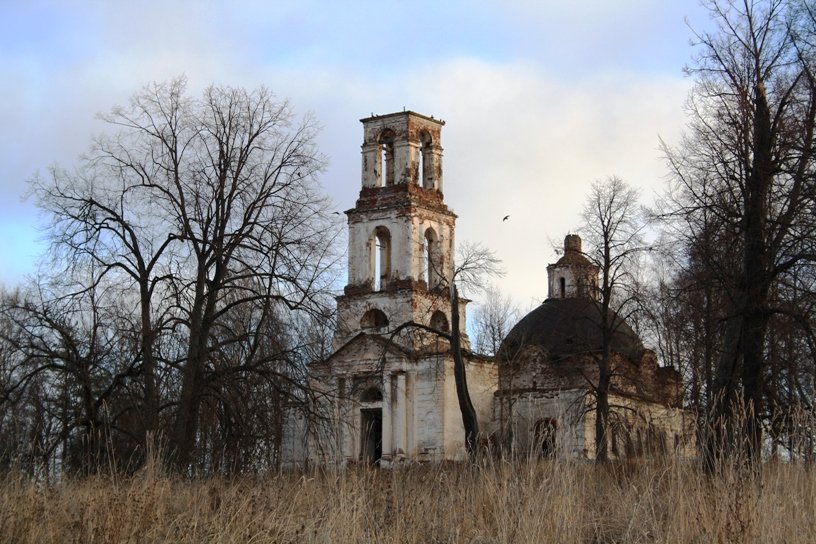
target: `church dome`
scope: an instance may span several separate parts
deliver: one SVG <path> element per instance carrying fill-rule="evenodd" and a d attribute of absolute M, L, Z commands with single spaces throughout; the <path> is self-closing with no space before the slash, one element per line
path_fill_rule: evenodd
<path fill-rule="evenodd" d="M 597 302 L 587 297 L 550 298 L 528 314 L 516 324 L 503 341 L 498 354 L 501 361 L 513 361 L 520 352 L 535 346 L 545 351 L 550 362 L 555 362 L 570 357 L 599 351 L 602 346 L 602 336 L 600 324 L 600 308 Z M 616 328 L 611 341 L 611 350 L 620 354 L 633 361 L 639 361 L 644 351 L 643 345 L 635 332 L 615 312 L 609 311 L 610 323 L 616 323 Z"/>

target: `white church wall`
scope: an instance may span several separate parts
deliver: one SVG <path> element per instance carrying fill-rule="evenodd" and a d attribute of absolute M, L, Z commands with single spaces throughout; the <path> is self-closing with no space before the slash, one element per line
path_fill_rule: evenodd
<path fill-rule="evenodd" d="M 453 370 L 453 363 L 452 359 L 446 364 L 445 371 L 444 394 L 444 458 L 449 460 L 453 459 L 458 460 L 465 459 L 467 455 L 465 444 L 464 428 L 460 411 L 458 401 Z"/>
<path fill-rule="evenodd" d="M 625 458 L 627 454 L 622 433 L 623 428 L 628 430 L 635 449 L 633 453 L 637 456 L 652 456 L 662 453 L 671 453 L 683 457 L 692 457 L 696 454 L 695 427 L 696 423 L 692 413 L 686 410 L 616 395 L 610 395 L 610 404 L 613 408 L 609 421 L 623 424 L 617 431 L 613 425 L 608 433 L 609 444 L 608 449 L 611 458 Z M 587 419 L 589 423 L 587 434 L 590 454 L 594 459 L 594 429 L 595 411 L 588 413 Z M 616 435 L 617 444 L 613 444 L 612 434 Z"/>
<path fill-rule="evenodd" d="M 577 458 L 585 457 L 585 442 L 584 391 L 580 390 L 543 391 L 519 394 L 509 397 L 497 398 L 495 410 L 497 419 L 501 419 L 499 433 L 506 440 L 503 447 L 509 447 L 514 456 L 539 456 L 539 445 L 536 440 L 536 425 L 545 420 L 554 420 L 557 424 L 556 445 L 559 455 Z"/>
<path fill-rule="evenodd" d="M 441 459 L 444 454 L 443 446 L 444 442 L 444 419 L 445 403 L 443 379 L 444 379 L 447 356 L 429 356 L 417 362 L 412 386 L 413 413 L 412 428 L 414 433 L 411 453 L 418 461 L 433 461 Z"/>
<path fill-rule="evenodd" d="M 476 411 L 482 437 L 488 437 L 496 431 L 497 426 L 493 416 L 494 395 L 498 382 L 498 368 L 495 362 L 484 360 L 471 360 L 466 365 L 468 388 L 472 403 Z"/>
<path fill-rule="evenodd" d="M 305 416 L 301 410 L 295 407 L 288 407 L 284 412 L 284 417 L 283 436 L 281 442 L 281 449 L 280 453 L 282 461 L 281 465 L 283 469 L 303 468 L 307 465 L 309 454 L 309 440 L 306 430 L 306 425 Z"/>

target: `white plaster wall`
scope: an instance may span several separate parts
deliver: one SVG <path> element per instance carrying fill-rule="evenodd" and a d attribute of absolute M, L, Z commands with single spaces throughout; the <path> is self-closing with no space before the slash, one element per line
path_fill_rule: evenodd
<path fill-rule="evenodd" d="M 469 361 L 466 366 L 468 389 L 476 412 L 481 434 L 486 437 L 496 432 L 496 423 L 493 417 L 494 394 L 498 386 L 498 367 L 494 361 Z"/>
<path fill-rule="evenodd" d="M 577 458 L 582 458 L 584 454 L 586 432 L 585 427 L 586 419 L 583 414 L 583 390 L 567 390 L 563 391 L 525 393 L 512 399 L 504 398 L 495 401 L 504 403 L 503 410 L 497 406 L 496 415 L 502 414 L 504 419 L 500 424 L 500 432 L 511 437 L 511 444 L 503 444 L 510 447 L 513 454 L 519 456 L 538 455 L 537 446 L 534 442 L 535 422 L 545 418 L 551 418 L 557 421 L 557 446 L 561 455 Z"/>
<path fill-rule="evenodd" d="M 667 441 L 665 445 L 668 452 L 672 452 L 682 457 L 694 457 L 697 453 L 695 428 L 696 422 L 692 412 L 678 408 L 674 408 L 651 402 L 635 401 L 631 399 L 610 394 L 610 405 L 622 407 L 617 409 L 618 416 L 625 419 L 635 428 L 646 430 L 649 425 L 665 433 Z M 593 434 L 589 435 L 594 443 L 594 426 L 590 429 Z M 678 444 L 675 449 L 675 437 L 676 435 Z M 594 424 L 594 411 L 591 418 Z"/>
<path fill-rule="evenodd" d="M 444 378 L 445 356 L 424 358 L 415 365 L 415 372 L 412 376 L 411 400 L 413 407 L 413 415 L 411 423 L 412 437 L 410 455 L 418 460 L 427 461 L 440 460 L 443 456 L 444 416 L 444 388 L 442 384 Z"/>
<path fill-rule="evenodd" d="M 467 455 L 465 444 L 464 428 L 462 421 L 461 412 L 459 408 L 453 371 L 453 361 L 449 360 L 446 365 L 445 371 L 444 394 L 444 443 L 445 459 L 464 459 Z"/>
<path fill-rule="evenodd" d="M 367 243 L 370 235 L 373 234 L 373 227 L 368 223 L 349 223 L 349 230 L 348 274 L 348 285 L 360 285 L 368 281 L 369 270 L 368 251 Z"/>
<path fill-rule="evenodd" d="M 306 431 L 305 415 L 299 410 L 291 408 L 284 411 L 285 420 L 283 428 L 283 436 L 281 447 L 282 468 L 289 469 L 305 466 L 308 459 L 308 446 L 309 440 Z"/>
<path fill-rule="evenodd" d="M 340 439 L 345 431 L 346 423 L 333 399 L 326 398 L 313 409 L 320 415 L 307 414 L 298 407 L 290 406 L 284 412 L 285 419 L 281 447 L 281 465 L 282 469 L 304 468 L 309 465 L 332 466 L 337 466 L 342 464 L 344 460 L 342 453 Z"/>
<path fill-rule="evenodd" d="M 511 431 L 513 452 L 517 455 L 537 454 L 534 442 L 535 423 L 544 418 L 555 418 L 558 422 L 558 445 L 563 455 L 581 459 L 594 459 L 596 454 L 595 447 L 595 413 L 583 397 L 583 389 L 547 393 L 537 392 L 518 395 L 512 403 L 512 409 L 508 408 L 509 398 L 496 399 L 496 420 L 503 416 L 501 432 Z M 642 429 L 644 437 L 649 424 L 666 434 L 666 450 L 682 457 L 696 456 L 696 445 L 693 414 L 684 410 L 614 395 L 610 395 L 610 404 L 619 407 L 616 411 L 617 417 L 625 419 L 634 430 Z M 619 456 L 624 457 L 624 446 L 619 442 Z M 612 452 L 610 435 L 608 452 L 611 458 L 615 458 Z M 677 443 L 675 448 L 675 435 Z"/>

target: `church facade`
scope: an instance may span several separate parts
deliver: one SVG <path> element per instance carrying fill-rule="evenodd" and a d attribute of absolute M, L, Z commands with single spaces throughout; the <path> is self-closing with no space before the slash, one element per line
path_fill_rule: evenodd
<path fill-rule="evenodd" d="M 435 461 L 462 457 L 464 433 L 455 387 L 449 343 L 431 332 L 410 328 L 392 337 L 391 330 L 410 321 L 447 333 L 451 322 L 450 282 L 454 271 L 454 237 L 456 216 L 443 201 L 441 130 L 445 122 L 408 111 L 363 119 L 362 186 L 355 207 L 346 212 L 349 226 L 348 283 L 337 300 L 337 322 L 333 345 L 334 352 L 328 359 L 312 365 L 316 412 L 311 419 L 303 414 L 292 414 L 284 442 L 284 459 L 298 464 L 306 460 L 322 464 L 343 464 L 374 461 L 384 467 L 403 460 Z M 491 421 L 497 372 L 494 361 L 472 355 L 467 363 L 471 394 L 480 421 Z M 459 303 L 462 341 L 468 347 L 465 321 L 467 300 Z"/>
<path fill-rule="evenodd" d="M 337 300 L 337 321 L 331 357 L 311 365 L 313 397 L 308 414 L 294 409 L 287 413 L 282 452 L 284 465 L 374 463 L 384 467 L 407 461 L 427 462 L 465 458 L 464 434 L 448 341 L 432 331 L 450 332 L 456 215 L 447 207 L 443 197 L 443 151 L 440 140 L 444 121 L 407 111 L 362 119 L 363 129 L 361 189 L 354 208 L 346 212 L 348 224 L 348 283 Z M 579 384 L 562 366 L 581 370 L 592 361 L 574 359 L 572 368 L 560 355 L 551 356 L 553 346 L 530 332 L 544 326 L 561 335 L 554 323 L 571 317 L 568 313 L 539 322 L 527 315 L 510 334 L 496 358 L 471 353 L 465 327 L 467 300 L 460 300 L 458 310 L 469 391 L 485 441 L 509 451 L 592 456 L 588 437 L 590 408 L 586 384 Z M 616 355 L 625 359 L 640 357 L 632 372 L 656 375 L 648 390 L 620 388 L 620 401 L 648 413 L 646 428 L 658 429 L 647 436 L 672 437 L 673 444 L 687 444 L 686 413 L 679 408 L 679 392 L 680 377 L 674 370 L 657 368 L 653 352 L 641 351 Z M 561 299 L 593 304 L 591 293 L 597 282 L 597 269 L 585 266 L 578 237 L 567 237 L 572 249 L 550 269 L 550 300 Z M 620 428 L 639 433 L 641 415 L 622 422 Z M 541 379 L 556 362 L 561 370 Z M 627 437 L 625 452 L 638 451 Z"/>

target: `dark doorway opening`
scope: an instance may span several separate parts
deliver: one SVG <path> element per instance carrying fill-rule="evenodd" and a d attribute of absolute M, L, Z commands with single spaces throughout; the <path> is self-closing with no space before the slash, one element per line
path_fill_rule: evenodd
<path fill-rule="evenodd" d="M 557 433 L 557 420 L 550 418 L 546 418 L 538 421 L 535 427 L 535 434 L 537 442 L 540 446 L 540 452 L 542 457 L 554 457 L 556 453 L 556 449 L 557 445 L 556 441 Z"/>
<path fill-rule="evenodd" d="M 379 464 L 382 454 L 382 409 L 365 409 L 361 410 L 361 461 L 373 465 Z"/>

